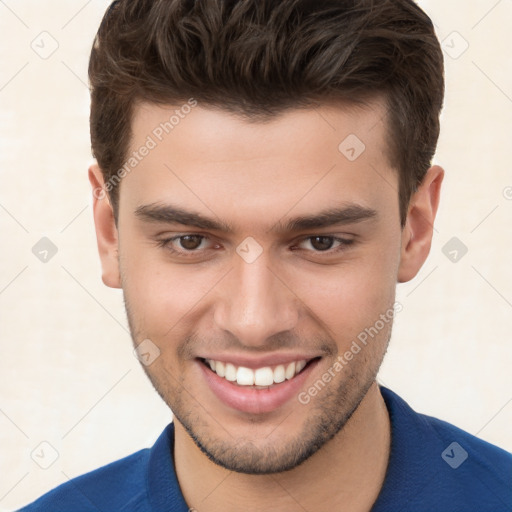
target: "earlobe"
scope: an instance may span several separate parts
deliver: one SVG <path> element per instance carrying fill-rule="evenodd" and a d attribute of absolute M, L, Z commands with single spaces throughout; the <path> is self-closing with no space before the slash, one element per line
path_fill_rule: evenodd
<path fill-rule="evenodd" d="M 103 175 L 99 167 L 96 163 L 89 166 L 88 176 L 92 188 L 93 202 L 93 212 L 98 249 L 102 268 L 102 280 L 105 285 L 114 288 L 121 288 L 121 283 L 119 267 L 118 254 L 119 249 L 118 242 L 118 233 L 111 204 L 107 193 L 105 187 Z"/>
<path fill-rule="evenodd" d="M 416 276 L 426 259 L 430 251 L 434 227 L 434 223 L 439 203 L 441 186 L 445 171 L 439 166 L 433 166 L 427 172 L 423 181 L 411 198 L 405 225 L 402 232 L 402 241 L 400 265 L 398 272 L 398 282 L 407 282 Z"/>

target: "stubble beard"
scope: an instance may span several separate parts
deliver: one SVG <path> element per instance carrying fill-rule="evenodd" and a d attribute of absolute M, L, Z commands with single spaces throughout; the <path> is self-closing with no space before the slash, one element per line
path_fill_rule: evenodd
<path fill-rule="evenodd" d="M 344 429 L 374 383 L 388 347 L 392 325 L 387 331 L 380 333 L 386 338 L 372 341 L 373 346 L 367 346 L 305 406 L 297 400 L 296 407 L 302 420 L 300 431 L 284 442 L 277 434 L 280 427 L 277 423 L 273 434 L 267 438 L 267 443 L 246 438 L 237 438 L 222 426 L 222 418 L 215 418 L 206 411 L 199 401 L 187 392 L 183 378 L 175 378 L 164 366 L 159 373 L 154 371 L 153 365 L 142 367 L 156 391 L 199 449 L 214 463 L 230 471 L 254 475 L 272 474 L 292 470 L 304 462 L 317 452 Z M 125 296 L 125 305 L 130 331 L 134 345 L 140 337 L 127 301 Z M 216 429 L 221 434 L 214 434 Z M 368 353 L 364 352 L 373 349 Z"/>

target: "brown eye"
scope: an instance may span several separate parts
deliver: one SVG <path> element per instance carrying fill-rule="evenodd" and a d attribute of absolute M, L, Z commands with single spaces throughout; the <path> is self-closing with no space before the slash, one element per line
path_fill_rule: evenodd
<path fill-rule="evenodd" d="M 323 236 L 310 237 L 311 245 L 315 250 L 320 251 L 325 251 L 331 249 L 334 243 L 334 241 L 333 237 Z"/>
<path fill-rule="evenodd" d="M 184 259 L 188 258 L 192 259 L 203 258 L 208 256 L 212 251 L 220 248 L 219 244 L 214 244 L 207 235 L 191 234 L 180 235 L 157 241 L 157 246 L 164 249 L 174 257 Z"/>
<path fill-rule="evenodd" d="M 330 235 L 315 235 L 313 236 L 309 236 L 303 239 L 293 250 L 299 249 L 313 254 L 318 254 L 325 253 L 325 255 L 332 255 L 336 253 L 340 253 L 350 246 L 354 244 L 354 239 L 346 239 Z"/>
<path fill-rule="evenodd" d="M 179 242 L 182 248 L 188 250 L 193 250 L 197 249 L 200 245 L 204 237 L 197 235 L 187 235 L 179 237 Z"/>

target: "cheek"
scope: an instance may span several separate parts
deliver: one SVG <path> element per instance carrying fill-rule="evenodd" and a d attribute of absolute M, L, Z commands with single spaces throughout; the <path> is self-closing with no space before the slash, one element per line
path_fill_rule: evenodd
<path fill-rule="evenodd" d="M 399 251 L 386 251 L 381 248 L 366 252 L 365 256 L 348 260 L 337 267 L 319 267 L 302 273 L 293 279 L 292 289 L 297 290 L 297 294 L 305 304 L 328 329 L 329 334 L 338 340 L 348 342 L 369 327 L 374 325 L 381 315 L 388 313 L 394 302 L 399 255 Z"/>
<path fill-rule="evenodd" d="M 192 265 L 182 265 L 170 264 L 159 250 L 151 249 L 140 250 L 140 245 L 138 251 L 135 246 L 132 251 L 128 250 L 121 255 L 121 269 L 124 276 L 123 283 L 123 289 L 139 331 L 156 340 L 169 336 L 176 336 L 180 330 L 201 306 L 203 300 L 215 285 L 219 278 L 215 269 L 200 269 Z"/>

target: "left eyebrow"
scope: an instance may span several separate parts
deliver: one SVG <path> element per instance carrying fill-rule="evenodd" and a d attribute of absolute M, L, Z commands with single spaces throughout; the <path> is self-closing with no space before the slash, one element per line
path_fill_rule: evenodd
<path fill-rule="evenodd" d="M 338 225 L 342 225 L 358 223 L 366 220 L 375 219 L 378 215 L 376 210 L 356 204 L 351 204 L 341 208 L 331 208 L 314 215 L 297 217 L 288 220 L 284 223 L 280 221 L 272 227 L 269 231 L 273 233 L 291 232 L 329 227 Z"/>
<path fill-rule="evenodd" d="M 338 208 L 331 208 L 312 215 L 300 216 L 283 221 L 279 221 L 266 232 L 275 233 L 283 233 L 322 228 L 339 225 L 353 224 L 376 218 L 378 214 L 376 210 L 356 204 L 351 204 Z M 202 229 L 232 233 L 234 230 L 232 226 L 219 220 L 207 217 L 194 211 L 190 211 L 168 204 L 153 203 L 137 207 L 135 211 L 136 216 L 147 222 L 156 222 L 185 225 Z"/>

